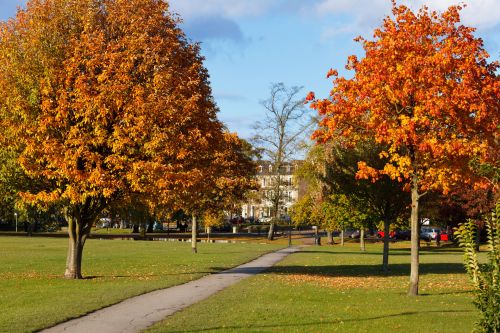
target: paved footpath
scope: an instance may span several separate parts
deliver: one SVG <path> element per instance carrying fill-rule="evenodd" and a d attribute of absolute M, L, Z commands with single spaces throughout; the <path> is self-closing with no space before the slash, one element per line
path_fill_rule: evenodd
<path fill-rule="evenodd" d="M 71 320 L 42 331 L 44 333 L 68 332 L 75 333 L 85 333 L 94 332 L 98 333 L 131 332 L 138 332 L 174 313 L 198 302 L 238 282 L 243 279 L 259 273 L 274 265 L 291 253 L 298 251 L 301 247 L 291 247 L 264 255 L 250 262 L 228 270 L 206 276 L 197 280 L 173 287 L 155 291 L 128 299 L 120 303 L 101 309 L 82 317 Z"/>

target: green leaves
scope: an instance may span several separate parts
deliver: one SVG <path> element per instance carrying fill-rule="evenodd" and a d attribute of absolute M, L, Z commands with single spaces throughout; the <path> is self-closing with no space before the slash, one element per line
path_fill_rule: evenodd
<path fill-rule="evenodd" d="M 500 224 L 498 220 L 498 215 L 500 212 L 500 203 L 497 203 L 496 209 L 491 218 L 486 219 L 488 263 L 483 264 L 479 264 L 476 249 L 476 234 L 478 231 L 476 224 L 472 219 L 461 225 L 455 233 L 458 238 L 460 246 L 464 248 L 464 265 L 475 287 L 475 299 L 474 303 L 481 313 L 481 318 L 476 328 L 477 332 L 500 332 L 500 314 L 498 310 L 500 306 Z"/>

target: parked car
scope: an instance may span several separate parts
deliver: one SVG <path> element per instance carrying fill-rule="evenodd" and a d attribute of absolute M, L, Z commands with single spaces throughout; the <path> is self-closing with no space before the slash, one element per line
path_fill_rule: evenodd
<path fill-rule="evenodd" d="M 267 217 L 262 217 L 259 219 L 260 223 L 270 223 L 272 219 L 272 217 L 269 217 L 265 216 Z"/>
<path fill-rule="evenodd" d="M 443 231 L 442 231 L 440 235 L 440 240 L 443 241 L 452 241 L 453 239 L 453 234 L 449 232 Z"/>
<path fill-rule="evenodd" d="M 356 230 L 350 234 L 349 237 L 353 239 L 361 238 L 360 237 L 360 231 L 358 230 Z"/>
<path fill-rule="evenodd" d="M 350 228 L 346 228 L 348 229 L 344 230 L 344 237 L 348 238 L 359 238 L 359 230 L 354 229 Z M 358 234 L 356 235 L 353 237 L 353 234 Z"/>
<path fill-rule="evenodd" d="M 162 231 L 164 230 L 163 225 L 164 224 L 157 222 L 159 221 L 155 221 L 153 225 L 153 231 Z"/>
<path fill-rule="evenodd" d="M 97 227 L 102 228 L 108 228 L 112 227 L 111 219 L 109 218 L 100 218 L 98 223 L 97 226 Z"/>
<path fill-rule="evenodd" d="M 420 239 L 428 241 L 435 240 L 437 235 L 441 233 L 441 229 L 436 227 L 422 227 L 420 233 Z"/>
<path fill-rule="evenodd" d="M 409 230 L 398 230 L 396 231 L 395 231 L 392 237 L 393 238 L 399 240 L 410 240 L 411 238 L 411 231 Z"/>

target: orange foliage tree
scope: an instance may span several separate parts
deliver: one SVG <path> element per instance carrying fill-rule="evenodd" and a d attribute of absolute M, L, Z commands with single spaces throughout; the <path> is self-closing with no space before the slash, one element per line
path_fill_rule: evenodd
<path fill-rule="evenodd" d="M 358 163 L 357 177 L 375 179 L 384 174 L 406 183 L 412 199 L 411 226 L 411 270 L 409 295 L 417 295 L 419 279 L 419 219 L 418 214 L 419 200 L 427 189 L 439 189 L 445 193 L 457 184 L 483 185 L 481 178 L 476 178 L 471 161 L 498 164 L 498 148 L 495 141 L 498 137 L 499 103 L 499 82 L 496 72 L 498 62 L 488 63 L 482 40 L 473 36 L 474 29 L 460 25 L 460 6 L 452 6 L 441 14 L 424 7 L 415 12 L 393 1 L 392 17 L 386 17 L 381 27 L 375 30 L 373 42 L 359 37 L 366 55 L 361 59 L 350 55 L 346 68 L 354 72 L 352 78 L 339 77 L 336 70 L 330 70 L 327 77 L 334 76 L 333 87 L 329 99 L 316 100 L 313 93 L 308 96 L 312 107 L 318 111 L 321 117 L 320 129 L 314 135 L 318 142 L 347 138 L 353 143 L 369 138 L 389 147 L 379 155 L 389 160 L 382 169 L 375 169 L 364 161 Z"/>
<path fill-rule="evenodd" d="M 192 218 L 192 236 L 191 241 L 193 254 L 197 252 L 197 219 L 206 213 L 213 216 L 232 209 L 234 205 L 242 201 L 248 191 L 256 188 L 256 184 L 252 177 L 255 173 L 255 167 L 249 155 L 245 151 L 244 141 L 242 140 L 234 133 L 224 132 L 212 153 L 213 158 L 209 160 L 200 174 L 204 176 L 185 187 L 180 195 L 182 199 L 177 202 L 182 205 L 177 208 L 191 214 Z"/>
<path fill-rule="evenodd" d="M 0 106 L 2 131 L 0 137 L 2 144 L 16 146 L 20 149 L 19 161 L 27 175 L 49 179 L 51 186 L 22 193 L 23 200 L 34 202 L 59 202 L 63 204 L 69 232 L 69 245 L 65 278 L 80 278 L 83 246 L 99 213 L 111 203 L 132 195 L 150 206 L 179 203 L 183 193 L 206 178 L 219 154 L 215 149 L 224 139 L 223 125 L 218 121 L 206 70 L 203 66 L 198 46 L 188 42 L 178 26 L 178 19 L 168 11 L 168 4 L 161 0 L 31 0 L 14 18 L 0 24 Z"/>

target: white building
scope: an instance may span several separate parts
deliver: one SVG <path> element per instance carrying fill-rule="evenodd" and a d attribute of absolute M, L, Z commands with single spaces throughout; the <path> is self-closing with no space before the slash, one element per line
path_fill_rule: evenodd
<path fill-rule="evenodd" d="M 273 164 L 268 161 L 257 161 L 257 167 L 256 176 L 258 184 L 260 188 L 252 194 L 247 202 L 242 207 L 242 217 L 257 219 L 263 222 L 267 222 L 274 214 L 273 202 L 276 197 L 279 197 L 279 215 L 287 219 L 289 209 L 303 194 L 303 187 L 300 181 L 295 180 L 294 173 L 301 161 L 294 161 L 290 163 L 284 163 L 279 170 L 273 170 Z M 277 182 L 279 181 L 280 185 L 278 190 Z"/>

